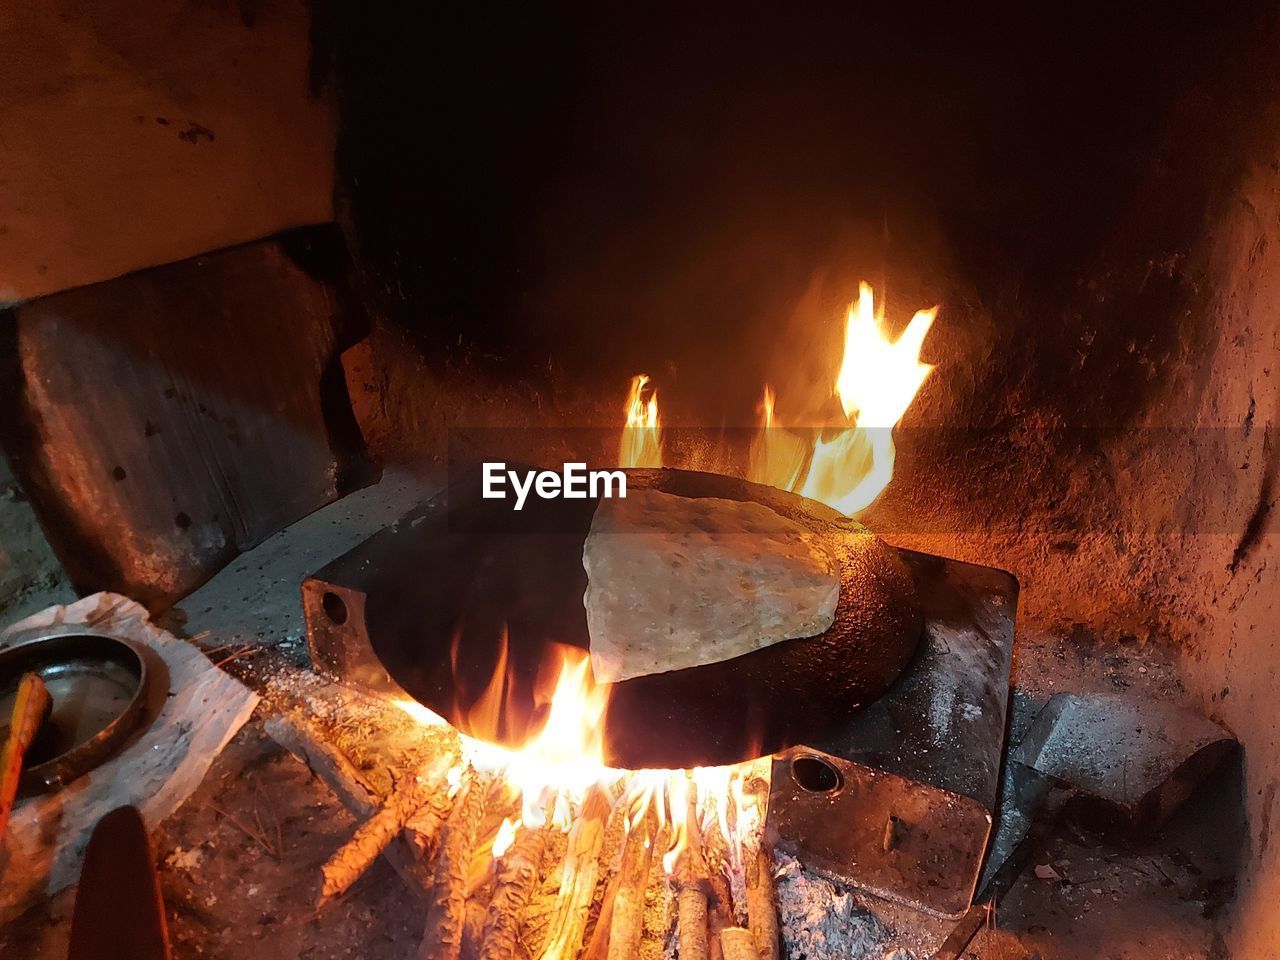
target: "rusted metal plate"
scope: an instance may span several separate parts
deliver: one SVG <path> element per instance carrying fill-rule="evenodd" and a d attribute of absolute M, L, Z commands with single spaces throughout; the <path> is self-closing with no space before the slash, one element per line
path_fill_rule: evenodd
<path fill-rule="evenodd" d="M 873 894 L 942 916 L 958 917 L 971 905 L 983 854 L 992 826 L 992 813 L 977 800 L 805 747 L 796 747 L 774 757 L 768 828 L 773 841 L 797 856 L 806 867 L 848 881 Z"/>
<path fill-rule="evenodd" d="M 6 409 L 0 439 L 60 561 L 77 589 L 125 593 L 158 610 L 190 591 L 238 553 L 370 477 L 360 433 L 349 403 L 338 354 L 357 326 L 335 281 L 345 255 L 335 228 L 325 228 L 235 248 L 31 301 L 4 318 L 0 385 Z"/>
<path fill-rule="evenodd" d="M 1018 585 L 1007 572 L 904 550 L 900 553 L 915 577 L 925 627 L 915 659 L 885 694 L 845 721 L 806 743 L 809 754 L 836 771 L 840 784 L 830 789 L 807 789 L 792 769 L 796 750 L 775 759 L 768 827 L 781 845 L 834 876 L 883 897 L 943 917 L 958 917 L 968 908 L 978 880 L 997 803 L 1006 726 Z M 899 818 L 895 829 L 905 841 L 884 849 L 884 832 L 889 817 Z"/>
<path fill-rule="evenodd" d="M 587 585 L 581 554 L 596 502 L 592 500 L 530 500 L 519 514 L 506 501 L 481 500 L 479 481 L 464 480 L 451 487 L 448 503 L 423 508 L 326 567 L 303 584 L 303 595 L 314 662 L 322 671 L 378 689 L 400 689 L 465 730 L 468 712 L 498 668 L 503 634 L 509 636 L 507 722 L 496 738 L 516 743 L 541 715 L 534 692 L 557 643 L 587 648 L 589 641 L 582 597 Z M 839 513 L 791 494 L 728 477 L 675 470 L 629 471 L 629 488 L 649 487 L 677 495 L 756 500 L 844 544 L 841 594 L 832 628 L 819 637 L 784 642 L 729 661 L 614 683 L 604 725 L 609 762 L 628 767 L 682 767 L 733 762 L 804 742 L 838 727 L 862 705 L 878 698 L 911 659 L 922 627 L 911 575 L 896 553 Z"/>

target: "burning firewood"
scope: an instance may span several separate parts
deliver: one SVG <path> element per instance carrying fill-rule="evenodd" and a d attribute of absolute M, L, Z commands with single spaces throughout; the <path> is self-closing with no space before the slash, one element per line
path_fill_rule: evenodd
<path fill-rule="evenodd" d="M 588 793 L 579 816 L 570 831 L 560 888 L 541 960 L 572 960 L 580 950 L 588 919 L 588 914 L 600 872 L 600 855 L 604 844 L 605 830 L 612 804 L 609 790 L 597 785 Z"/>
<path fill-rule="evenodd" d="M 700 838 L 707 870 L 709 951 L 713 958 L 720 952 L 720 931 L 737 924 L 728 879 L 725 872 L 729 865 L 728 840 L 716 819 L 704 825 L 699 824 Z M 719 802 L 727 803 L 728 797 L 719 797 Z"/>
<path fill-rule="evenodd" d="M 748 923 L 760 960 L 779 960 L 779 933 L 778 912 L 772 859 L 762 837 L 756 837 L 744 851 Z M 763 822 L 763 811 L 768 801 L 768 787 L 758 778 L 748 784 L 748 793 L 754 797 L 761 810 L 761 822 Z"/>
<path fill-rule="evenodd" d="M 458 960 L 462 947 L 471 865 L 492 782 L 491 776 L 476 774 L 473 770 L 466 774 L 454 806 L 441 830 L 430 899 L 420 956 L 434 960 Z"/>
<path fill-rule="evenodd" d="M 777 906 L 772 861 L 768 851 L 761 846 L 747 853 L 746 869 L 749 928 L 754 939 L 760 960 L 779 960 L 779 932 Z"/>
<path fill-rule="evenodd" d="M 643 932 L 644 903 L 652 857 L 653 844 L 657 827 L 657 813 L 649 797 L 635 823 L 627 829 L 622 845 L 619 869 L 611 877 L 603 895 L 593 931 L 581 960 L 605 960 L 616 957 L 633 958 Z"/>
<path fill-rule="evenodd" d="M 696 808 L 696 799 L 693 785 L 689 784 L 686 789 L 684 844 L 677 857 L 673 878 L 677 893 L 677 915 L 679 954 L 682 960 L 708 960 L 710 954 L 708 916 L 710 889 L 708 870 L 702 846 Z"/>
<path fill-rule="evenodd" d="M 646 892 L 652 859 L 653 843 L 657 825 L 655 812 L 650 808 L 644 812 L 628 833 L 624 846 L 615 889 L 611 902 L 605 905 L 610 909 L 606 927 L 606 914 L 603 908 L 598 922 L 607 932 L 607 960 L 632 960 L 636 956 L 642 939 Z"/>
<path fill-rule="evenodd" d="M 506 960 L 516 955 L 516 943 L 526 910 L 538 881 L 549 838 L 549 827 L 526 827 L 520 829 L 513 844 L 502 857 L 496 879 L 493 895 L 486 914 L 481 942 L 480 960 Z"/>
<path fill-rule="evenodd" d="M 724 960 L 762 960 L 761 956 L 757 950 L 753 935 L 750 930 L 739 927 L 729 926 L 720 931 L 720 942 Z"/>
<path fill-rule="evenodd" d="M 401 831 L 417 811 L 443 794 L 447 796 L 447 776 L 457 761 L 456 755 L 446 754 L 435 758 L 424 768 L 393 790 L 386 802 L 370 819 L 360 825 L 351 839 L 332 855 L 322 868 L 323 882 L 321 896 L 321 904 L 343 894 L 369 867 Z"/>
<path fill-rule="evenodd" d="M 417 810 L 413 812 L 405 823 L 403 833 L 410 846 L 423 862 L 430 863 L 434 857 L 441 832 L 453 807 L 457 785 L 457 778 L 461 773 L 461 768 L 455 765 L 446 774 L 444 784 L 437 783 L 438 789 L 431 793 Z"/>

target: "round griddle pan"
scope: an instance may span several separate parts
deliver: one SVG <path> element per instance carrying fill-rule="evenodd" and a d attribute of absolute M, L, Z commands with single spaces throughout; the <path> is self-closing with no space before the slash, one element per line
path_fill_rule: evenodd
<path fill-rule="evenodd" d="M 509 745 L 519 744 L 542 720 L 559 644 L 590 648 L 583 597 L 588 581 L 582 565 L 583 547 L 598 500 L 528 499 L 519 513 L 512 510 L 512 500 L 483 499 L 479 472 L 468 472 L 447 492 L 447 509 L 406 540 L 395 570 L 382 572 L 366 599 L 365 618 L 371 646 L 393 679 L 415 698 L 466 732 Z M 766 486 L 720 475 L 664 469 L 628 471 L 628 490 L 651 489 L 679 496 L 755 501 L 829 539 L 842 558 L 841 588 L 833 626 L 820 636 L 787 641 L 723 662 L 613 683 L 605 722 L 606 761 L 615 766 L 676 768 L 737 762 L 810 740 L 845 722 L 854 710 L 883 693 L 913 657 L 923 626 L 912 577 L 897 553 L 856 522 L 819 503 Z M 491 706 L 497 698 L 491 682 L 502 659 L 505 632 L 507 653 L 501 715 L 495 727 L 491 710 L 482 722 L 474 709 L 487 689 Z"/>

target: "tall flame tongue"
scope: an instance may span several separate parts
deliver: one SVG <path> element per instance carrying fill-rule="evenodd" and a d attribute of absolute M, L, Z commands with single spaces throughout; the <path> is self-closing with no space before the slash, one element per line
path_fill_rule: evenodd
<path fill-rule="evenodd" d="M 799 434 L 782 429 L 776 414 L 772 391 L 765 387 L 761 429 L 753 442 L 749 470 L 751 479 L 801 494 L 825 503 L 851 517 L 868 507 L 891 481 L 895 457 L 892 431 L 908 408 L 933 367 L 919 360 L 922 343 L 936 316 L 936 308 L 917 312 L 900 338 L 891 341 L 876 310 L 871 286 L 862 282 L 857 302 L 850 307 L 846 322 L 842 360 L 833 388 L 847 423 L 821 431 L 807 444 Z"/>
<path fill-rule="evenodd" d="M 632 378 L 625 410 L 626 418 L 620 445 L 619 465 L 623 467 L 662 467 L 662 457 L 656 388 L 649 387 L 650 379 L 647 375 L 641 374 Z"/>
<path fill-rule="evenodd" d="M 868 507 L 890 483 L 896 456 L 892 433 L 933 368 L 919 359 L 923 342 L 935 318 L 937 308 L 917 311 L 902 335 L 893 341 L 885 330 L 883 312 L 876 310 L 872 287 L 864 282 L 847 316 L 841 364 L 833 384 L 833 394 L 839 401 L 844 421 L 821 429 L 786 430 L 777 413 L 775 392 L 767 385 L 763 388 L 760 428 L 752 440 L 747 468 L 747 479 L 808 496 L 852 517 Z M 656 394 L 645 374 L 632 377 L 620 450 L 621 466 L 662 466 L 661 437 Z"/>
<path fill-rule="evenodd" d="M 518 748 L 510 749 L 487 741 L 502 729 L 505 704 L 500 696 L 502 672 L 506 669 L 506 632 L 494 677 L 465 717 L 463 735 L 466 757 L 478 767 L 502 771 L 510 785 L 522 794 L 522 823 L 536 827 L 545 823 L 547 806 L 554 804 L 553 819 L 558 826 L 567 826 L 573 806 L 580 804 L 593 784 L 615 781 L 620 774 L 605 768 L 603 722 L 609 688 L 593 683 L 587 651 L 575 647 L 556 646 L 559 656 L 558 672 L 544 724 Z M 404 710 L 423 722 L 444 723 L 435 714 L 413 701 L 399 701 Z"/>

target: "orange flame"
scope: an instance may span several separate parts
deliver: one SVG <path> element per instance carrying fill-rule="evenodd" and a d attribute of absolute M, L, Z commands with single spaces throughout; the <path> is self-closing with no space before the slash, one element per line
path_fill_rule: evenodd
<path fill-rule="evenodd" d="M 558 673 L 545 721 L 518 749 L 508 749 L 460 732 L 465 761 L 478 769 L 498 771 L 521 796 L 520 820 L 504 822 L 494 842 L 492 856 L 496 860 L 506 852 L 521 826 L 535 830 L 549 822 L 559 830 L 568 830 L 592 787 L 621 788 L 620 798 L 628 831 L 649 815 L 661 826 L 670 826 L 670 842 L 663 861 L 672 866 L 689 840 L 687 808 L 691 790 L 696 789 L 697 815 L 701 829 L 717 826 L 726 838 L 730 836 L 729 809 L 741 795 L 740 781 L 749 776 L 767 775 L 768 759 L 725 767 L 684 770 L 621 770 L 605 766 L 603 730 L 609 687 L 594 683 L 586 650 L 558 646 Z M 491 702 L 499 702 L 504 683 L 492 679 L 466 720 L 474 732 L 476 717 L 491 715 Z M 426 725 L 443 725 L 447 722 L 416 701 L 402 699 L 395 701 L 407 714 Z M 450 788 L 456 790 L 462 771 L 461 765 L 450 772 Z M 500 655 L 493 677 L 502 677 L 506 663 L 505 655 Z"/>
<path fill-rule="evenodd" d="M 809 455 L 803 436 L 785 430 L 775 416 L 775 394 L 766 383 L 759 409 L 761 415 L 760 428 L 750 446 L 747 476 L 750 480 L 790 491 L 799 490 L 804 481 Z"/>
<path fill-rule="evenodd" d="M 656 389 L 649 388 L 647 402 L 644 395 L 651 379 L 646 375 L 642 374 L 632 377 L 625 411 L 626 419 L 620 444 L 619 463 L 622 467 L 662 467 L 661 430 L 659 421 Z"/>
<path fill-rule="evenodd" d="M 877 312 L 871 285 L 860 283 L 858 300 L 850 307 L 846 321 L 842 361 L 833 386 L 846 422 L 817 434 L 807 442 L 802 434 L 783 429 L 775 414 L 773 392 L 765 386 L 760 429 L 752 444 L 748 478 L 817 499 L 850 517 L 858 514 L 873 502 L 891 481 L 896 454 L 892 433 L 933 368 L 918 359 L 923 342 L 935 318 L 936 308 L 918 311 L 902 335 L 893 341 L 885 331 L 883 313 Z"/>
<path fill-rule="evenodd" d="M 501 858 L 514 842 L 518 830 L 522 823 L 521 819 L 513 822 L 510 818 L 504 818 L 492 845 L 492 857 L 496 860 Z"/>
<path fill-rule="evenodd" d="M 535 828 L 544 824 L 548 805 L 553 806 L 553 822 L 566 828 L 574 807 L 580 805 L 590 787 L 605 780 L 603 721 L 609 688 L 593 683 L 587 651 L 572 647 L 558 647 L 560 658 L 557 679 L 544 724 L 518 749 L 510 749 L 476 738 L 500 730 L 507 648 L 504 643 L 497 666 L 482 696 L 464 718 L 468 733 L 462 734 L 466 756 L 475 767 L 503 771 L 509 784 L 522 795 L 522 822 Z M 421 723 L 432 725 L 447 722 L 415 700 L 399 699 L 396 704 Z"/>

